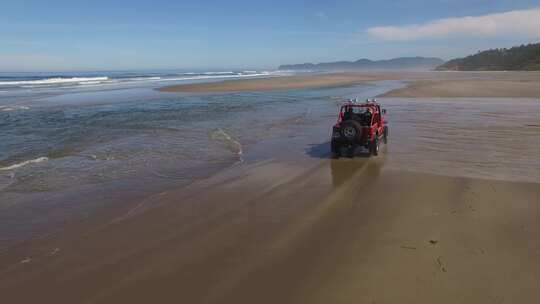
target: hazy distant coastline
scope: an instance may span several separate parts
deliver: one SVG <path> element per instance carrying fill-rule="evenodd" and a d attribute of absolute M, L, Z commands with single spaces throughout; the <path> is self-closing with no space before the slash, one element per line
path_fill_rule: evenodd
<path fill-rule="evenodd" d="M 375 61 L 367 59 L 360 59 L 356 61 L 343 61 L 320 63 L 315 64 L 311 63 L 279 65 L 279 70 L 304 70 L 327 71 L 368 70 L 432 70 L 444 63 L 443 59 L 432 57 L 400 57 L 386 60 L 379 60 Z"/>

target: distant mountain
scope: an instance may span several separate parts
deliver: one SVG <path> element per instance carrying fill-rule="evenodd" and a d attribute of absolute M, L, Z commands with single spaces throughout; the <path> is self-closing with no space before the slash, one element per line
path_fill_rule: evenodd
<path fill-rule="evenodd" d="M 364 70 L 392 69 L 397 70 L 407 69 L 424 70 L 433 69 L 445 62 L 441 59 L 437 58 L 413 57 L 402 57 L 393 59 L 374 61 L 367 59 L 361 59 L 353 62 L 347 61 L 342 61 L 316 64 L 310 63 L 286 65 L 282 65 L 278 68 L 281 70 L 310 70 L 329 71 Z"/>
<path fill-rule="evenodd" d="M 525 45 L 508 49 L 504 48 L 500 49 L 493 49 L 480 52 L 474 55 L 468 56 L 464 58 L 453 59 L 438 67 L 437 70 L 475 71 L 519 70 L 540 70 L 540 43 Z"/>

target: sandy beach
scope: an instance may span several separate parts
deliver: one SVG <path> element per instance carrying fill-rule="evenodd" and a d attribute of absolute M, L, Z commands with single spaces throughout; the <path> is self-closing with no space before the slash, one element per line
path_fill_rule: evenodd
<path fill-rule="evenodd" d="M 518 104 L 520 118 L 506 111 L 506 100 L 492 99 L 498 106 L 484 108 L 491 100 L 447 99 L 428 103 L 394 96 L 452 97 L 475 93 L 477 97 L 508 95 L 538 97 L 535 73 L 412 73 L 376 74 L 340 74 L 229 81 L 164 88 L 169 92 L 209 92 L 267 90 L 346 85 L 378 80 L 402 80 L 410 82 L 408 87 L 387 93 L 381 101 L 389 110 L 392 131 L 389 144 L 383 146 L 381 156 L 331 159 L 328 144 L 328 129 L 335 118 L 335 112 L 325 114 L 323 121 L 310 121 L 308 113 L 295 117 L 287 128 L 305 130 L 294 136 L 287 133 L 260 144 L 244 155 L 270 155 L 265 158 L 242 161 L 218 173 L 185 186 L 160 192 L 139 201 L 104 209 L 80 221 L 67 224 L 61 232 L 15 245 L 0 252 L 0 294 L 6 303 L 376 303 L 533 303 L 539 298 L 540 261 L 539 180 L 537 169 L 538 135 L 537 114 L 525 115 L 538 107 L 538 100 L 525 100 Z M 503 83 L 509 91 L 497 90 Z M 272 128 L 286 127 L 276 123 Z"/>
<path fill-rule="evenodd" d="M 263 91 L 282 90 L 307 88 L 326 87 L 348 85 L 362 83 L 369 81 L 398 79 L 390 74 L 366 73 L 333 73 L 331 74 L 303 75 L 297 76 L 280 76 L 269 78 L 229 80 L 214 82 L 176 85 L 160 88 L 159 90 L 165 92 L 197 92 L 201 93 L 218 92 L 233 92 L 256 91 Z"/>
<path fill-rule="evenodd" d="M 384 94 L 379 97 L 531 97 L 536 98 L 540 97 L 540 73 L 536 72 L 413 72 L 397 71 L 395 72 L 375 72 L 341 73 L 289 76 L 258 79 L 229 80 L 215 82 L 169 86 L 158 89 L 164 92 L 197 92 L 201 93 L 220 92 L 265 91 L 349 85 L 381 80 L 402 80 L 407 82 L 407 86 Z"/>
<path fill-rule="evenodd" d="M 419 98 L 442 97 L 458 97 L 462 98 L 487 97 L 527 97 L 536 98 L 540 97 L 540 77 L 537 73 L 533 75 L 524 75 L 516 80 L 496 79 L 477 79 L 455 80 L 423 80 L 413 81 L 409 83 L 406 88 L 395 90 L 382 95 L 379 97 L 398 97 Z"/>
<path fill-rule="evenodd" d="M 75 303 L 137 303 L 182 301 L 188 303 L 451 303 L 533 302 L 538 296 L 537 289 L 540 266 L 538 259 L 540 223 L 537 219 L 540 190 L 537 184 L 458 178 L 387 170 L 383 159 L 351 159 L 302 162 L 296 165 L 271 162 L 231 171 L 185 189 L 161 194 L 132 210 L 100 217 L 99 224 L 87 222 L 58 236 L 21 245 L 0 254 L 0 290 L 6 303 Z"/>

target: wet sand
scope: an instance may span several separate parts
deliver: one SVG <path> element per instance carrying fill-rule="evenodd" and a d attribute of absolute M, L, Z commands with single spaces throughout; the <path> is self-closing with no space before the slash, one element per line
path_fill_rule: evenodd
<path fill-rule="evenodd" d="M 155 196 L 132 210 L 102 215 L 98 224 L 89 220 L 57 236 L 20 245 L 0 254 L 0 292 L 5 303 L 257 303 L 454 303 L 533 302 L 538 299 L 537 285 L 540 274 L 540 263 L 537 258 L 540 249 L 539 184 L 484 180 L 397 171 L 385 167 L 385 158 L 360 158 L 353 159 L 303 160 L 295 163 L 266 162 L 230 170 L 187 188 Z"/>
<path fill-rule="evenodd" d="M 540 77 L 523 77 L 522 80 L 483 79 L 447 80 L 423 80 L 411 82 L 407 87 L 389 92 L 379 97 L 397 97 L 418 98 L 441 97 L 467 97 L 471 98 L 478 97 L 521 97 L 540 98 Z"/>
<path fill-rule="evenodd" d="M 385 80 L 392 80 L 397 78 L 389 74 L 369 73 L 334 73 L 332 74 L 302 75 L 300 76 L 280 76 L 269 78 L 231 80 L 215 82 L 176 85 L 160 88 L 159 90 L 165 92 L 200 92 L 204 93 L 213 92 L 231 92 L 254 91 L 264 91 L 281 90 L 336 86 L 349 85 L 361 83 L 368 81 Z"/>
<path fill-rule="evenodd" d="M 252 79 L 230 80 L 208 83 L 186 84 L 170 86 L 158 89 L 164 92 L 199 92 L 203 93 L 218 92 L 265 91 L 349 85 L 380 80 L 401 80 L 409 82 L 405 88 L 394 90 L 380 96 L 381 97 L 523 97 L 540 98 L 540 73 L 536 72 L 421 72 L 390 71 L 386 72 L 370 72 L 317 74 L 294 76 L 287 76 L 258 79 Z"/>

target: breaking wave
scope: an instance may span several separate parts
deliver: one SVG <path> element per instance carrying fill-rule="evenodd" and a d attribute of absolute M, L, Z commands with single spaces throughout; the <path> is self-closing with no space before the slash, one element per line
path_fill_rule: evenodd
<path fill-rule="evenodd" d="M 32 164 L 43 162 L 49 160 L 49 158 L 45 157 L 41 157 L 34 159 L 25 161 L 15 164 L 5 167 L 0 167 L 0 171 L 8 171 L 17 169 L 23 167 L 27 165 Z"/>
<path fill-rule="evenodd" d="M 266 76 L 273 75 L 269 72 L 259 72 L 261 73 L 249 74 L 215 74 L 217 73 L 209 74 L 205 73 L 201 75 L 195 76 L 183 76 L 175 78 L 165 78 L 157 81 L 163 82 L 170 81 L 195 80 L 214 79 L 214 78 L 218 79 L 225 78 L 240 78 L 249 77 Z M 194 74 L 192 75 L 196 75 L 198 74 Z"/>
<path fill-rule="evenodd" d="M 67 87 L 71 88 L 76 87 L 84 87 L 129 85 L 145 83 L 155 83 L 171 81 L 183 81 L 212 79 L 233 78 L 237 78 L 278 75 L 276 71 L 257 71 L 247 70 L 245 71 L 220 71 L 198 72 L 159 73 L 157 72 L 144 74 L 111 72 L 109 74 L 63 75 L 37 76 L 36 75 L 24 76 L 3 76 L 0 73 L 0 86 L 1 92 L 9 92 L 9 90 L 28 89 L 59 88 Z"/>
<path fill-rule="evenodd" d="M 0 106 L 0 111 L 2 112 L 6 112 L 20 110 L 28 110 L 31 108 L 27 106 Z"/>
<path fill-rule="evenodd" d="M 40 85 L 61 84 L 75 83 L 100 82 L 109 80 L 109 77 L 77 77 L 67 78 L 58 77 L 54 78 L 51 78 L 35 80 L 10 81 L 0 81 L 0 86 L 35 85 Z"/>

